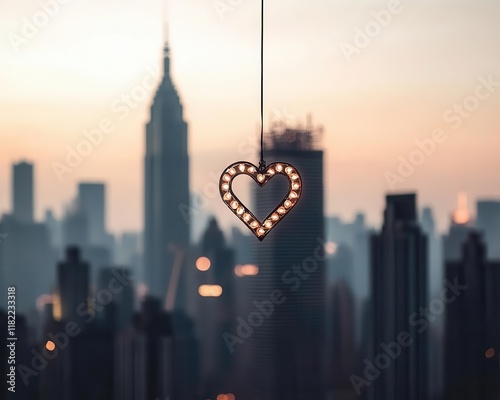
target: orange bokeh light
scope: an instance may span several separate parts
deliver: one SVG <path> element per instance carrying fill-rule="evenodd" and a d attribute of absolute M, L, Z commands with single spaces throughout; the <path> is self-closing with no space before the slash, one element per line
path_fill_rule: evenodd
<path fill-rule="evenodd" d="M 485 353 L 486 358 L 490 359 L 491 358 L 495 356 L 495 350 L 493 348 L 489 348 Z"/>
<path fill-rule="evenodd" d="M 49 340 L 50 341 L 47 341 L 45 346 L 48 351 L 54 351 L 56 347 L 54 342 L 53 342 Z"/>
<path fill-rule="evenodd" d="M 219 285 L 210 285 L 207 284 L 199 286 L 198 292 L 200 296 L 205 297 L 219 297 L 222 295 L 223 291 L 222 287 Z"/>
<path fill-rule="evenodd" d="M 211 262 L 209 258 L 205 257 L 199 257 L 196 261 L 196 268 L 201 271 L 203 272 L 207 271 L 210 267 L 211 266 Z"/>
<path fill-rule="evenodd" d="M 239 277 L 250 276 L 255 276 L 259 274 L 259 267 L 255 265 L 248 264 L 246 265 L 237 265 L 234 270 L 235 275 Z"/>

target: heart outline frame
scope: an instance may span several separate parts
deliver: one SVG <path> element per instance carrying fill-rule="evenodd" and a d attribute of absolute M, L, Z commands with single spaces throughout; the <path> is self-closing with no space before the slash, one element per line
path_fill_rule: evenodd
<path fill-rule="evenodd" d="M 295 206 L 300 199 L 303 188 L 302 179 L 298 170 L 291 164 L 284 162 L 275 162 L 261 169 L 249 162 L 245 161 L 238 161 L 225 168 L 221 175 L 219 182 L 219 190 L 222 200 L 226 205 L 252 232 L 261 242 L 270 232 Z M 270 179 L 277 175 L 284 175 L 289 182 L 289 191 L 273 210 L 261 221 L 247 208 L 234 193 L 232 189 L 232 184 L 235 178 L 240 175 L 244 175 L 249 176 L 261 187 L 265 186 Z"/>

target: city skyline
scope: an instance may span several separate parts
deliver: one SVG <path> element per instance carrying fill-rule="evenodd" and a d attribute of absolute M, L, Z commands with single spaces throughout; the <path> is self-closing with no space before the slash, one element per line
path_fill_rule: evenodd
<path fill-rule="evenodd" d="M 340 44 L 353 44 L 356 30 L 375 20 L 373 13 L 389 9 L 386 2 L 355 6 L 344 2 L 326 3 L 319 0 L 310 4 L 268 3 L 266 54 L 265 108 L 266 126 L 276 119 L 305 122 L 306 113 L 312 113 L 315 121 L 324 126 L 326 214 L 352 218 L 357 210 L 365 210 L 369 224 L 380 225 L 383 193 L 391 191 L 384 174 L 398 169 L 400 155 L 407 159 L 418 148 L 414 141 L 430 138 L 435 128 L 446 130 L 447 138 L 398 188 L 397 192 L 418 191 L 422 207 L 432 203 L 440 231 L 445 230 L 457 192 L 466 190 L 472 201 L 500 197 L 499 163 L 495 148 L 499 126 L 495 112 L 500 103 L 500 93 L 495 90 L 457 130 L 453 130 L 455 119 L 443 120 L 444 112 L 471 96 L 482 80 L 500 81 L 494 23 L 500 14 L 499 5 L 491 1 L 430 4 L 401 1 L 401 12 L 392 14 L 391 22 L 348 62 Z M 61 215 L 61 203 L 72 199 L 77 181 L 99 180 L 108 183 L 109 225 L 111 232 L 142 229 L 142 167 L 144 126 L 154 89 L 122 120 L 109 106 L 146 80 L 147 87 L 156 87 L 161 73 L 162 25 L 159 17 L 160 0 L 145 7 L 130 0 L 120 6 L 112 3 L 102 7 L 102 14 L 92 15 L 92 28 L 87 27 L 93 5 L 65 4 L 38 34 L 15 52 L 8 38 L 8 33 L 20 33 L 24 17 L 30 18 L 40 7 L 23 1 L 5 8 L 5 33 L 0 52 L 6 61 L 0 68 L 3 76 L 11 76 L 0 99 L 6 112 L 1 119 L 0 188 L 9 188 L 9 164 L 25 158 L 37 164 L 37 220 L 48 206 Z M 169 9 L 174 79 L 180 89 L 191 133 L 189 147 L 192 190 L 202 194 L 211 177 L 235 159 L 257 160 L 258 92 L 258 7 L 247 1 L 229 10 L 221 18 L 210 0 L 202 6 L 172 2 Z M 53 162 L 64 162 L 66 145 L 74 148 L 83 138 L 82 129 L 92 130 L 103 118 L 112 118 L 114 129 L 60 184 L 51 166 Z M 217 215 L 224 230 L 235 224 L 216 197 L 210 197 L 204 211 Z M 9 210 L 9 197 L 5 190 L 0 191 L 0 212 Z M 307 20 L 295 27 L 296 15 L 309 15 Z M 430 30 L 422 33 L 420 23 L 425 15 Z M 464 30 L 463 20 L 472 13 L 473 17 Z M 193 26 L 179 23 L 187 18 L 193 22 Z"/>
<path fill-rule="evenodd" d="M 500 51 L 497 38 L 500 3 L 496 0 L 420 0 L 379 0 L 354 4 L 347 0 L 314 0 L 310 2 L 209 0 L 205 2 L 157 0 L 143 4 L 136 0 L 74 2 L 70 0 L 22 0 L 5 6 L 0 21 L 1 76 L 6 76 L 0 96 L 0 286 L 7 295 L 0 307 L 0 356 L 1 392 L 32 400 L 312 400 L 438 400 L 459 399 L 491 400 L 500 398 L 500 268 L 500 118 Z"/>
<path fill-rule="evenodd" d="M 133 266 L 134 257 L 129 257 L 123 267 L 101 257 L 103 248 L 86 244 L 102 234 L 102 228 L 92 234 L 85 221 L 96 217 L 97 225 L 103 227 L 101 207 L 86 209 L 84 203 L 101 203 L 107 187 L 94 183 L 81 185 L 77 206 L 60 223 L 68 232 L 58 244 L 51 246 L 54 230 L 49 224 L 22 223 L 23 216 L 4 215 L 0 221 L 0 231 L 10 234 L 0 248 L 0 273 L 6 273 L 2 283 L 30 290 L 19 298 L 19 308 L 31 327 L 44 330 L 38 346 L 62 352 L 36 380 L 20 371 L 23 392 L 40 390 L 41 397 L 68 390 L 78 394 L 78 399 L 109 398 L 112 391 L 127 392 L 127 387 L 137 385 L 149 393 L 184 393 L 180 398 L 193 399 L 195 388 L 205 397 L 233 391 L 242 400 L 266 397 L 272 400 L 283 395 L 299 399 L 303 390 L 320 398 L 333 391 L 341 400 L 352 400 L 355 392 L 362 399 L 377 398 L 384 394 L 398 399 L 412 387 L 421 387 L 415 398 L 427 399 L 426 390 L 432 390 L 432 399 L 441 400 L 455 391 L 477 394 L 481 400 L 497 399 L 498 365 L 495 361 L 499 326 L 493 320 L 500 303 L 495 287 L 498 280 L 498 226 L 493 223 L 500 218 L 500 201 L 479 203 L 481 217 L 475 222 L 463 214 L 465 202 L 459 197 L 448 236 L 433 235 L 432 215 L 417 212 L 417 194 L 387 195 L 383 226 L 375 231 L 365 225 L 361 215 L 351 224 L 323 216 L 322 151 L 296 145 L 305 142 L 298 137 L 311 133 L 307 130 L 295 132 L 296 142 L 279 141 L 292 135 L 275 132 L 270 158 L 289 158 L 311 185 L 297 210 L 261 244 L 233 229 L 229 242 L 213 218 L 199 241 L 189 244 L 185 268 L 187 285 L 178 285 L 187 301 L 185 311 L 173 310 L 163 300 L 161 290 L 146 296 L 148 284 Z M 91 375 L 78 373 L 80 366 L 93 363 L 85 346 L 97 346 L 109 353 L 99 364 L 102 373 L 96 386 L 85 385 Z M 469 287 L 457 285 L 456 279 L 470 279 L 475 295 L 453 305 L 428 289 L 438 283 L 441 292 Z M 454 306 L 467 310 L 480 324 L 472 324 L 480 335 L 471 352 L 461 351 L 471 340 L 473 330 L 462 331 L 459 346 L 455 326 L 461 326 L 461 314 Z M 79 327 L 68 352 L 54 334 L 65 323 Z M 140 370 L 128 368 L 137 339 L 144 345 Z M 267 197 L 257 198 L 257 213 L 281 193 L 276 185 Z M 162 369 L 164 378 L 150 381 L 146 389 L 142 382 L 149 369 Z M 366 298 L 357 282 L 365 272 L 371 277 L 371 290 Z M 323 383 L 320 361 L 325 354 L 321 349 L 328 350 L 331 357 Z M 436 265 L 429 250 L 434 244 L 443 249 L 443 257 Z M 470 368 L 441 369 L 445 363 L 468 365 L 468 356 L 475 362 Z M 70 383 L 63 388 L 50 378 L 53 374 Z M 445 308 L 456 313 L 434 322 Z M 337 314 L 325 305 L 334 295 Z M 217 293 L 201 290 L 208 286 L 221 288 Z M 73 371 L 63 366 L 74 356 Z M 127 258 L 118 246 L 114 257 Z M 428 354 L 432 359 L 432 369 L 425 368 Z M 120 344 L 118 352 L 113 356 L 112 343 Z M 366 239 L 371 238 L 369 263 Z M 178 332 L 178 347 L 170 347 Z M 26 244 L 36 253 L 22 251 Z M 348 299 L 353 294 L 361 307 Z M 300 373 L 292 365 L 305 365 Z M 328 331 L 326 343 L 322 344 L 322 335 Z M 162 131 L 168 138 L 175 130 Z M 447 352 L 437 350 L 442 342 Z M 422 306 L 429 303 L 429 315 Z M 335 375 L 334 364 L 342 368 Z M 23 355 L 30 349 L 23 344 Z M 320 315 L 327 310 L 324 323 Z M 25 196 L 16 199 L 22 205 Z M 373 375 L 379 368 L 383 375 Z M 114 377 L 113 368 L 121 372 Z M 124 287 L 112 286 L 119 281 Z M 445 272 L 444 283 L 439 272 Z"/>

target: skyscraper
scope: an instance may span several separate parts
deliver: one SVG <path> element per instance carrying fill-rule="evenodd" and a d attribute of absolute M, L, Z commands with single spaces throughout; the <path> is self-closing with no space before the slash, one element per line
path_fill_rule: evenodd
<path fill-rule="evenodd" d="M 101 184 L 80 184 L 77 199 L 68 206 L 63 217 L 62 224 L 62 243 L 64 247 L 77 247 L 80 249 L 82 256 L 89 264 L 95 274 L 100 267 L 110 265 L 113 261 L 114 237 L 106 232 L 104 220 L 105 211 L 104 202 L 105 187 Z"/>
<path fill-rule="evenodd" d="M 89 241 L 91 245 L 101 245 L 106 241 L 105 214 L 105 185 L 101 183 L 79 183 L 78 188 L 78 207 L 80 212 L 86 216 L 87 221 Z"/>
<path fill-rule="evenodd" d="M 142 311 L 136 314 L 133 324 L 129 329 L 119 334 L 116 340 L 115 363 L 115 385 L 116 399 L 130 400 L 141 399 L 158 399 L 179 398 L 183 397 L 174 397 L 174 352 L 172 319 L 171 315 L 162 310 L 162 305 L 159 300 L 148 298 L 142 303 Z"/>
<path fill-rule="evenodd" d="M 206 297 L 196 293 L 197 303 L 197 311 L 196 320 L 202 330 L 200 337 L 200 357 L 202 393 L 206 397 L 214 398 L 220 393 L 225 393 L 232 389 L 233 380 L 233 369 L 234 357 L 229 352 L 221 339 L 224 333 L 232 329 L 236 318 L 235 311 L 234 284 L 235 280 L 234 269 L 234 250 L 227 246 L 223 231 L 219 227 L 216 219 L 212 216 L 202 236 L 199 247 L 200 254 L 203 258 L 199 258 L 196 263 L 198 265 L 204 258 L 209 259 L 209 270 L 197 270 L 196 281 L 199 285 L 219 285 L 223 288 L 221 295 L 217 297 Z"/>
<path fill-rule="evenodd" d="M 51 246 L 49 231 L 45 225 L 35 223 L 33 219 L 33 173 L 34 165 L 24 162 L 13 165 L 12 173 L 13 191 L 13 214 L 4 214 L 0 220 L 1 241 L 0 246 L 0 289 L 4 289 L 8 286 L 17 286 L 22 287 L 26 290 L 17 300 L 16 304 L 18 312 L 30 314 L 35 305 L 38 296 L 49 293 L 53 279 L 53 266 L 55 254 Z"/>
<path fill-rule="evenodd" d="M 486 247 L 480 233 L 471 230 L 461 246 L 461 256 L 459 260 L 447 261 L 445 265 L 446 281 L 453 285 L 452 293 L 448 295 L 451 299 L 446 306 L 445 347 L 445 400 L 459 400 L 472 399 L 483 400 L 498 399 L 500 394 L 500 382 L 498 357 L 497 353 L 500 347 L 500 324 L 497 319 L 500 311 L 500 296 L 497 291 L 500 283 L 500 263 L 486 262 Z"/>
<path fill-rule="evenodd" d="M 174 268 L 183 270 L 183 256 L 189 244 L 189 218 L 186 212 L 189 208 L 189 170 L 187 124 L 183 118 L 183 109 L 170 75 L 170 57 L 168 43 L 164 49 L 164 77 L 156 93 L 151 109 L 151 115 L 146 127 L 145 186 L 145 217 L 144 262 L 146 280 L 151 295 L 163 299 L 168 289 Z M 184 274 L 180 273 L 180 280 L 172 284 L 172 290 L 182 283 Z M 178 297 L 176 304 L 183 301 Z"/>
<path fill-rule="evenodd" d="M 432 209 L 426 206 L 422 211 L 420 219 L 422 230 L 428 239 L 428 281 L 429 295 L 433 298 L 438 297 L 442 288 L 443 275 L 442 248 L 440 238 L 437 234 L 435 221 Z M 441 393 L 442 378 L 443 344 L 443 322 L 444 318 L 442 315 L 437 317 L 435 321 L 430 321 L 429 334 L 429 345 L 428 350 L 431 361 L 429 369 L 430 371 L 430 387 L 431 393 Z"/>
<path fill-rule="evenodd" d="M 260 271 L 250 292 L 249 316 L 255 315 L 255 301 L 269 302 L 273 293 L 281 293 L 282 297 L 277 300 L 272 313 L 255 331 L 251 339 L 254 370 L 248 381 L 259 383 L 248 390 L 246 399 L 258 398 L 264 400 L 285 399 L 289 400 L 310 399 L 322 400 L 325 396 L 324 379 L 325 293 L 325 262 L 323 245 L 324 231 L 323 170 L 323 152 L 319 147 L 319 132 L 309 123 L 307 128 L 290 129 L 286 127 L 269 132 L 269 139 L 266 144 L 266 158 L 268 163 L 282 161 L 294 165 L 301 174 L 304 187 L 301 199 L 293 210 L 262 242 L 255 241 L 255 258 Z M 278 177 L 271 181 L 263 188 L 256 187 L 254 194 L 254 206 L 257 216 L 262 218 L 270 212 L 289 190 L 288 182 Z"/>
<path fill-rule="evenodd" d="M 86 262 L 82 261 L 80 257 L 80 250 L 76 247 L 70 247 L 66 249 L 66 259 L 58 264 L 57 271 L 57 277 L 58 295 L 60 303 L 60 319 L 64 321 L 81 321 L 85 315 L 88 306 L 87 299 L 90 293 L 89 288 L 90 273 L 89 266 Z"/>
<path fill-rule="evenodd" d="M 88 218 L 86 214 L 82 213 L 77 204 L 72 204 L 66 208 L 61 224 L 62 236 L 62 247 L 76 246 L 83 250 L 89 247 L 89 237 Z"/>
<path fill-rule="evenodd" d="M 443 252 L 445 260 L 457 260 L 461 259 L 462 253 L 462 245 L 468 237 L 469 233 L 473 231 L 473 228 L 471 224 L 471 217 L 467 207 L 467 200 L 464 193 L 460 193 L 458 197 L 457 207 L 451 217 L 451 223 L 448 234 L 443 235 Z"/>
<path fill-rule="evenodd" d="M 487 257 L 490 259 L 500 260 L 500 200 L 481 200 L 477 202 L 477 219 L 476 224 L 477 228 L 484 232 L 484 239 L 487 245 L 487 251 L 488 249 Z"/>
<path fill-rule="evenodd" d="M 427 292 L 427 239 L 418 225 L 417 218 L 416 196 L 413 194 L 387 195 L 383 226 L 381 232 L 372 236 L 371 246 L 373 339 L 371 360 L 376 363 L 384 351 L 382 345 L 397 341 L 403 331 L 413 339 L 411 346 L 405 347 L 399 356 L 390 360 L 389 366 L 384 362 L 381 374 L 368 389 L 369 399 L 400 400 L 428 400 L 427 332 L 410 317 L 426 306 Z"/>
<path fill-rule="evenodd" d="M 440 241 L 437 234 L 434 215 L 432 209 L 429 207 L 424 207 L 422 211 L 420 220 L 422 229 L 425 234 L 428 238 L 429 247 L 429 284 L 430 294 L 434 295 L 434 294 L 438 293 L 441 287 L 442 277 L 442 265 L 441 258 L 442 260 Z"/>
<path fill-rule="evenodd" d="M 357 397 L 349 378 L 355 369 L 357 360 L 357 354 L 355 346 L 354 305 L 355 305 L 352 291 L 345 280 L 342 279 L 329 286 L 328 301 L 329 305 L 328 310 L 328 345 L 327 349 L 328 353 L 328 388 L 333 391 L 333 398 L 341 400 L 354 399 Z"/>
<path fill-rule="evenodd" d="M 13 207 L 13 217 L 20 222 L 25 223 L 33 223 L 34 215 L 34 195 L 33 164 L 25 162 L 21 162 L 13 165 L 12 195 L 13 195 L 12 201 Z"/>
<path fill-rule="evenodd" d="M 127 328 L 131 323 L 134 309 L 134 277 L 129 269 L 122 267 L 104 267 L 99 270 L 97 281 L 97 293 L 104 293 L 109 292 L 110 285 L 113 284 L 112 298 L 110 301 L 97 316 L 97 320 L 106 328 L 114 332 L 120 332 Z M 120 277 L 121 281 L 116 278 Z"/>

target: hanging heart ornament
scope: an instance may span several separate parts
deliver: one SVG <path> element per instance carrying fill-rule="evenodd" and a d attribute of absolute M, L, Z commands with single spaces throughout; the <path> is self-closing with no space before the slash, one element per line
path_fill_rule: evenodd
<path fill-rule="evenodd" d="M 267 235 L 292 209 L 297 203 L 301 196 L 302 190 L 302 182 L 301 177 L 297 169 L 288 163 L 282 162 L 273 163 L 266 167 L 259 168 L 248 162 L 240 161 L 231 165 L 222 173 L 219 184 L 219 188 L 222 199 L 232 212 L 255 234 L 258 239 L 262 241 Z M 232 189 L 233 179 L 240 175 L 245 175 L 250 176 L 261 188 L 276 175 L 284 175 L 289 182 L 289 190 L 287 194 L 269 215 L 261 221 L 242 203 L 234 193 Z"/>

